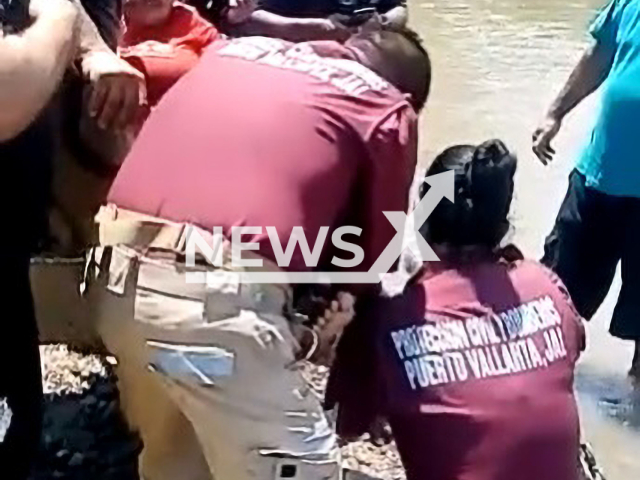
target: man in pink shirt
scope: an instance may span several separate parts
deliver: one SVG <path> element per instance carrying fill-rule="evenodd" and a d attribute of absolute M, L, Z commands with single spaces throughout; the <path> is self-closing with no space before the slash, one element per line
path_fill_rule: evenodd
<path fill-rule="evenodd" d="M 299 359 L 319 360 L 340 333 L 332 322 L 317 330 L 295 324 L 284 314 L 294 294 L 287 284 L 246 284 L 226 274 L 238 268 L 227 261 L 221 269 L 206 263 L 188 267 L 184 261 L 187 232 L 209 233 L 218 226 L 229 240 L 235 227 L 255 227 L 241 240 L 257 244 L 257 251 L 243 253 L 269 271 L 295 272 L 337 270 L 335 258 L 346 259 L 351 253 L 336 253 L 328 240 L 313 262 L 295 242 L 288 263 L 276 265 L 277 254 L 266 230 L 271 226 L 284 249 L 299 227 L 312 248 L 325 229 L 330 233 L 345 225 L 362 229 L 350 242 L 364 257 L 358 268 L 367 271 L 396 233 L 383 211 L 406 211 L 417 155 L 416 116 L 428 97 L 431 63 L 413 32 L 388 30 L 370 25 L 344 45 L 334 42 L 292 44 L 279 39 L 247 38 L 217 42 L 203 56 L 200 62 L 163 98 L 146 123 L 116 179 L 109 196 L 110 206 L 101 216 L 102 241 L 115 246 L 101 268 L 109 286 L 101 306 L 104 343 L 120 358 L 124 398 L 138 403 L 143 440 L 162 422 L 157 415 L 148 419 L 148 391 L 139 387 L 156 382 L 154 399 L 166 395 L 191 424 L 211 471 L 220 479 L 261 480 L 271 478 L 338 479 L 340 474 L 338 443 L 316 397 L 309 390 L 299 372 Z M 216 273 L 215 285 L 187 284 L 184 272 Z M 130 294 L 135 296 L 135 312 L 120 315 L 112 303 Z M 352 309 L 346 300 L 342 309 Z"/>
<path fill-rule="evenodd" d="M 382 211 L 405 211 L 416 162 L 416 110 L 425 100 L 427 83 L 423 65 L 414 69 L 423 71 L 416 81 L 383 58 L 403 87 L 422 91 L 419 98 L 404 94 L 385 79 L 357 62 L 363 54 L 353 46 L 362 41 L 365 52 L 368 41 L 355 39 L 346 46 L 333 42 L 294 44 L 275 39 L 251 37 L 216 43 L 192 73 L 161 103 L 132 150 L 112 188 L 109 201 L 125 209 L 178 222 L 191 222 L 209 231 L 215 226 L 222 226 L 226 234 L 235 225 L 274 226 L 285 244 L 294 226 L 301 226 L 310 240 L 316 238 L 321 226 L 355 225 L 363 228 L 361 242 L 368 264 L 375 260 L 395 232 Z M 265 231 L 243 239 L 260 243 L 262 254 L 275 260 Z M 290 269 L 306 270 L 300 250 L 295 250 Z M 318 270 L 328 267 L 331 251 L 322 255 Z"/>
<path fill-rule="evenodd" d="M 498 248 L 509 227 L 508 216 L 512 195 L 516 160 L 498 140 L 475 146 L 451 147 L 435 160 L 427 175 L 455 170 L 456 203 L 443 201 L 420 229 L 442 261 L 426 264 L 399 296 L 373 300 L 346 331 L 329 386 L 328 405 L 339 404 L 338 432 L 347 437 L 357 437 L 384 418 L 389 422 L 409 480 L 579 480 L 580 435 L 578 413 L 573 391 L 574 369 L 585 343 L 583 324 L 561 282 L 551 271 L 536 262 L 524 260 L 515 247 Z"/>

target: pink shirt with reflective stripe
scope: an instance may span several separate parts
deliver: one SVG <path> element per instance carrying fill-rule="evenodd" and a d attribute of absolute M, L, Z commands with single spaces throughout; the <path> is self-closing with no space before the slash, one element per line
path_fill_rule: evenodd
<path fill-rule="evenodd" d="M 367 269 L 396 233 L 382 212 L 406 210 L 417 154 L 416 115 L 406 97 L 377 75 L 351 59 L 349 51 L 336 42 L 294 44 L 268 38 L 247 38 L 216 42 L 204 55 L 199 64 L 169 91 L 147 121 L 114 184 L 108 199 L 120 207 L 175 221 L 190 222 L 207 229 L 220 225 L 229 236 L 232 226 L 275 227 L 284 247 L 294 226 L 302 227 L 312 249 L 320 228 L 353 225 L 363 229 L 360 239 L 344 237 L 361 245 L 366 254 L 361 269 Z M 261 234 L 242 236 L 244 241 L 257 241 L 264 256 L 275 258 L 264 227 Z M 307 270 L 299 246 L 293 255 L 290 270 Z M 327 239 L 318 267 L 326 269 L 334 253 Z M 341 251 L 336 256 L 351 259 L 351 254 Z"/>

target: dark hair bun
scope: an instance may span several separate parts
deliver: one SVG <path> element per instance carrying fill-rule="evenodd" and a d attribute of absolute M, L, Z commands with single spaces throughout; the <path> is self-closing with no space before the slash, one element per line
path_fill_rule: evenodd
<path fill-rule="evenodd" d="M 441 202 L 427 222 L 425 231 L 430 241 L 462 246 L 483 244 L 493 248 L 498 245 L 507 231 L 509 224 L 507 219 L 512 199 L 517 159 L 501 140 L 490 140 L 476 147 L 468 146 L 451 147 L 437 157 L 427 174 L 431 175 L 446 170 L 455 170 L 456 196 L 455 203 Z"/>
<path fill-rule="evenodd" d="M 486 165 L 499 163 L 502 159 L 510 154 L 509 150 L 501 140 L 497 140 L 493 139 L 483 143 L 476 148 L 472 161 L 477 164 L 486 164 Z"/>
<path fill-rule="evenodd" d="M 464 166 L 468 177 L 469 195 L 476 200 L 492 198 L 497 201 L 492 203 L 503 203 L 506 199 L 504 194 L 509 193 L 508 199 L 510 200 L 514 175 L 517 161 L 502 141 L 498 140 L 490 140 L 476 147 L 471 162 Z"/>

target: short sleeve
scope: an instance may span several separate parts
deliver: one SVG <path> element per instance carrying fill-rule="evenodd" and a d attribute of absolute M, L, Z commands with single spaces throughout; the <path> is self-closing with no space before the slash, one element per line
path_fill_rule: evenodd
<path fill-rule="evenodd" d="M 409 205 L 409 196 L 417 162 L 417 116 L 409 104 L 404 104 L 390 113 L 378 123 L 369 136 L 366 142 L 369 159 L 365 176 L 365 185 L 362 197 L 362 210 L 358 215 L 363 228 L 361 245 L 365 252 L 364 266 L 368 269 L 376 260 L 396 234 L 396 231 L 383 212 L 406 212 Z"/>
<path fill-rule="evenodd" d="M 606 46 L 612 47 L 616 45 L 621 15 L 626 0 L 612 0 L 600 11 L 590 27 L 590 33 L 596 41 Z"/>
<path fill-rule="evenodd" d="M 193 32 L 198 42 L 198 52 L 201 54 L 203 50 L 211 44 L 218 38 L 219 34 L 217 29 L 210 23 L 203 18 L 199 17 L 197 25 Z"/>
<path fill-rule="evenodd" d="M 184 6 L 182 10 L 189 22 L 189 33 L 179 40 L 179 44 L 187 46 L 193 50 L 196 54 L 201 55 L 204 49 L 212 43 L 218 38 L 219 34 L 218 30 L 207 20 L 200 15 L 195 8 Z"/>

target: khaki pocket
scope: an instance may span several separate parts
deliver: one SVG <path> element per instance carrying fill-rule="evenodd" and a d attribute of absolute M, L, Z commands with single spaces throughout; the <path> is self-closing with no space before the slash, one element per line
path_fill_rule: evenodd
<path fill-rule="evenodd" d="M 172 379 L 183 383 L 194 384 L 210 387 L 215 385 L 222 378 L 227 378 L 233 375 L 235 362 L 235 357 L 234 353 L 218 347 L 204 346 L 175 345 L 162 342 L 148 341 L 147 346 L 149 350 L 149 364 L 152 369 Z"/>

